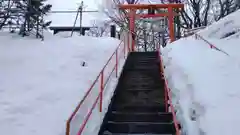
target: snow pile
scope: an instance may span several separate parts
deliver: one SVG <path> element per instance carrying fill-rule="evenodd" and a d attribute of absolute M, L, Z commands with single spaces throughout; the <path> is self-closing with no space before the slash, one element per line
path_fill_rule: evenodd
<path fill-rule="evenodd" d="M 240 47 L 238 43 L 240 40 L 239 38 L 222 38 L 227 34 L 240 28 L 238 18 L 240 11 L 237 11 L 202 31 L 198 32 L 206 39 L 229 54 L 227 55 L 214 49 L 210 49 L 208 45 L 203 40 L 196 40 L 192 37 L 184 38 L 173 43 L 164 48 L 162 54 L 164 63 L 166 67 L 165 72 L 170 87 L 173 94 L 173 101 L 174 105 L 177 110 L 177 115 L 179 120 L 183 126 L 183 134 L 196 135 L 201 135 L 205 134 L 210 135 L 234 135 L 238 134 L 238 123 L 240 122 L 240 118 L 236 116 L 240 113 L 240 109 L 237 107 L 240 101 L 240 90 L 238 89 L 240 86 L 238 80 L 240 80 L 240 55 L 238 51 Z"/>
<path fill-rule="evenodd" d="M 66 119 L 67 120 L 78 103 L 82 98 L 109 58 L 116 48 L 120 40 L 109 38 L 77 37 L 71 38 L 66 38 L 54 37 L 49 34 L 43 42 L 36 39 L 22 38 L 14 34 L 9 37 L 9 33 L 1 32 L 0 36 L 0 102 L 1 109 L 0 110 L 0 134 L 13 135 L 28 135 L 32 134 L 37 135 L 61 135 L 65 134 Z"/>
<path fill-rule="evenodd" d="M 240 26 L 239 22 L 240 20 L 238 17 L 240 14 L 240 10 L 237 10 L 237 11 L 229 15 L 228 16 L 221 19 L 217 22 L 215 22 L 211 25 L 207 27 L 203 30 L 198 33 L 206 38 L 222 39 L 227 38 L 225 39 L 230 39 L 236 37 L 234 38 L 239 38 L 239 34 Z"/>

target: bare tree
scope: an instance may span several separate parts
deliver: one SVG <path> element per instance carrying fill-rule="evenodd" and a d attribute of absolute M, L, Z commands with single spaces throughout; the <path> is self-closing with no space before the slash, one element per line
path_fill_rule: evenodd
<path fill-rule="evenodd" d="M 185 0 L 185 3 L 183 4 L 186 4 L 185 9 L 182 13 L 181 11 L 181 26 L 185 28 L 194 28 L 199 27 L 206 26 L 210 24 L 215 21 L 217 21 L 222 18 L 231 13 L 239 9 L 240 5 L 240 0 Z"/>
<path fill-rule="evenodd" d="M 11 32 L 13 32 L 17 29 L 18 30 L 20 35 L 25 36 L 30 34 L 34 34 L 38 38 L 42 38 L 43 40 L 43 29 L 44 29 L 51 24 L 51 21 L 45 21 L 44 18 L 51 9 L 52 5 L 48 4 L 44 4 L 45 0 L 1 0 L 0 3 L 0 30 L 5 26 L 9 28 Z"/>
<path fill-rule="evenodd" d="M 110 27 L 111 21 L 107 21 L 99 22 L 95 20 L 92 22 L 92 28 L 90 28 L 90 29 L 87 34 L 87 35 L 91 36 L 98 37 L 108 36 L 110 29 Z"/>
<path fill-rule="evenodd" d="M 208 25 L 209 20 L 209 13 L 211 4 L 211 0 L 185 0 L 185 1 L 181 3 L 184 3 L 186 5 L 184 10 L 181 13 L 180 11 L 181 16 L 181 20 L 180 25 L 181 27 L 189 29 L 189 28 L 205 26 Z M 175 0 L 176 3 L 178 3 L 181 1 Z"/>
<path fill-rule="evenodd" d="M 217 21 L 222 18 L 235 11 L 238 9 L 239 9 L 239 0 L 215 0 L 213 4 L 212 5 L 212 9 L 214 20 Z"/>

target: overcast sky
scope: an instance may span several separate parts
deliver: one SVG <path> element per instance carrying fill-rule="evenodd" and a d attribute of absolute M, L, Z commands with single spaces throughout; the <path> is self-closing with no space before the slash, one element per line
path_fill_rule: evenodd
<path fill-rule="evenodd" d="M 76 15 L 76 13 L 53 13 L 47 17 L 48 20 L 52 20 L 52 26 L 73 26 Z M 48 0 L 48 3 L 52 4 L 52 11 L 64 11 L 73 10 L 77 10 L 82 0 Z M 102 15 L 99 14 L 101 13 L 83 13 L 83 26 L 92 26 L 92 21 L 94 20 L 103 19 Z M 83 0 L 85 7 L 84 5 L 84 10 L 98 10 L 100 4 L 104 1 L 107 3 L 110 3 L 106 1 L 112 1 L 110 0 Z M 150 0 L 151 2 L 149 3 L 157 3 L 161 0 Z M 150 1 L 148 0 L 140 0 L 142 4 L 143 3 L 147 3 Z M 77 26 L 81 25 L 80 24 L 78 19 L 78 21 Z"/>
<path fill-rule="evenodd" d="M 51 3 L 53 5 L 52 10 L 74 10 L 74 9 L 76 10 L 78 6 L 78 4 L 79 6 L 82 0 L 48 0 L 50 4 Z M 101 0 L 83 0 L 85 6 L 88 6 L 85 8 L 90 9 L 97 9 L 97 5 L 99 4 Z"/>
<path fill-rule="evenodd" d="M 76 13 L 53 13 L 48 16 L 47 19 L 52 20 L 52 26 L 73 26 L 76 15 Z M 52 4 L 52 11 L 60 11 L 77 10 L 81 2 L 81 0 L 48 0 L 48 3 Z M 84 10 L 98 10 L 98 7 L 101 1 L 102 0 L 83 0 L 85 7 L 84 5 Z M 98 19 L 98 13 L 83 13 L 83 26 L 89 26 L 93 25 L 91 24 L 92 20 Z M 81 24 L 77 23 L 77 27 L 78 26 Z"/>

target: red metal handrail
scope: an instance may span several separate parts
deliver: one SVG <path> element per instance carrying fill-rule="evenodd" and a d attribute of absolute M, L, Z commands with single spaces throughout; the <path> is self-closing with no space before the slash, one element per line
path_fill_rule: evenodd
<path fill-rule="evenodd" d="M 80 127 L 80 128 L 77 133 L 77 135 L 81 135 L 92 113 L 99 99 L 100 101 L 99 108 L 99 112 L 102 112 L 103 97 L 103 93 L 104 89 L 108 82 L 111 76 L 115 69 L 116 73 L 116 78 L 118 75 L 118 71 L 119 59 L 122 58 L 118 56 L 118 51 L 122 44 L 124 45 L 123 48 L 124 49 L 120 52 L 124 54 L 124 59 L 125 57 L 126 51 L 124 41 L 125 41 L 125 37 L 123 37 L 123 39 L 117 47 L 113 54 L 111 56 L 106 63 L 99 74 L 90 87 L 86 93 L 83 98 L 79 103 L 67 121 L 66 126 L 66 135 L 70 135 L 70 132 L 71 124 L 70 124 L 84 102 L 89 95 L 93 88 L 96 84 L 99 79 L 100 79 L 100 91 L 95 100 L 90 110 L 84 120 L 84 121 Z M 116 62 L 112 70 L 104 83 L 104 71 L 109 63 L 113 59 L 114 55 L 116 56 L 115 61 L 116 59 Z"/>
<path fill-rule="evenodd" d="M 199 34 L 195 34 L 195 39 L 200 39 L 207 43 L 209 46 L 211 48 L 221 52 L 229 56 L 229 54 L 223 50 L 217 47 L 204 38 L 200 35 Z"/>
<path fill-rule="evenodd" d="M 165 90 L 165 95 L 164 93 L 165 99 L 165 106 L 167 111 L 168 109 L 168 101 L 171 101 L 169 102 L 171 110 L 171 111 L 173 118 L 174 126 L 176 130 L 176 135 L 180 135 L 180 127 L 179 129 L 177 118 L 175 113 L 174 108 L 172 104 L 172 96 L 169 86 L 168 88 L 168 83 L 165 77 L 164 73 L 164 69 L 163 62 L 160 51 L 160 45 L 158 49 L 158 51 L 157 49 L 159 56 L 161 65 L 160 63 L 161 78 L 162 77 L 163 77 L 165 84 L 164 82 L 165 87 L 164 92 Z"/>

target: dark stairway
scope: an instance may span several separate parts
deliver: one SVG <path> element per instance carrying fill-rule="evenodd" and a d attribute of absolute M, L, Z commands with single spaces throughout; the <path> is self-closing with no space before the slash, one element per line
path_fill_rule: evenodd
<path fill-rule="evenodd" d="M 164 105 L 164 81 L 160 75 L 160 61 L 158 56 L 156 52 L 131 52 L 128 57 L 125 64 L 116 89 L 107 113 L 104 119 L 100 130 L 98 135 L 125 135 L 129 134 L 142 135 L 173 135 L 176 133 L 171 113 L 166 112 Z"/>

